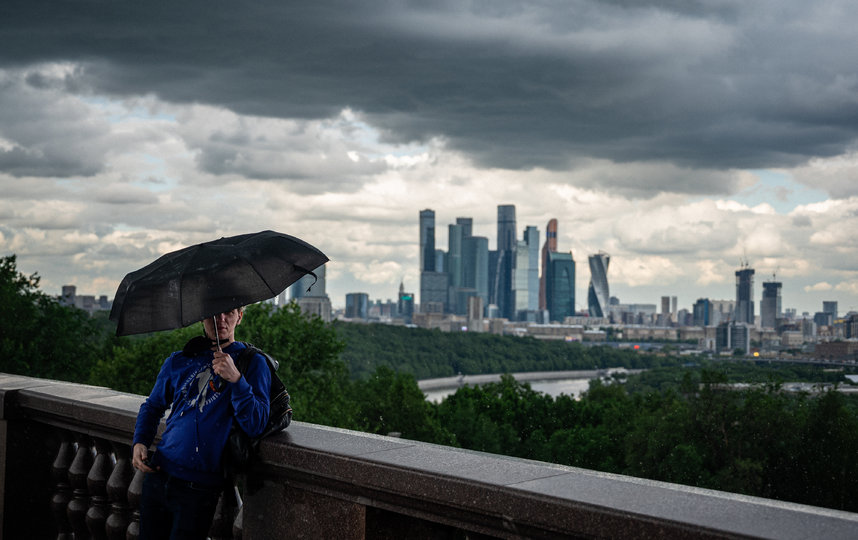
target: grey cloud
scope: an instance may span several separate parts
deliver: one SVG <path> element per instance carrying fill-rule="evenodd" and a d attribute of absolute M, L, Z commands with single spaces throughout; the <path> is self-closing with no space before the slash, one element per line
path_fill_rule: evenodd
<path fill-rule="evenodd" d="M 158 203 L 158 199 L 156 195 L 149 191 L 126 184 L 113 184 L 100 189 L 96 190 L 93 198 L 95 202 L 118 205 L 149 205 Z"/>
<path fill-rule="evenodd" d="M 812 220 L 809 216 L 803 215 L 797 215 L 793 217 L 792 222 L 793 226 L 803 228 L 809 228 L 813 226 Z"/>
<path fill-rule="evenodd" d="M 166 101 L 220 105 L 243 114 L 311 119 L 331 117 L 347 106 L 362 112 L 393 141 L 423 141 L 438 135 L 482 165 L 515 169 L 538 167 L 562 169 L 583 156 L 620 162 L 665 161 L 693 170 L 794 166 L 811 158 L 838 155 L 858 136 L 857 70 L 855 20 L 850 2 L 830 2 L 823 8 L 807 2 L 597 1 L 437 3 L 390 2 L 361 4 L 333 1 L 298 3 L 265 2 L 213 4 L 190 0 L 179 4 L 58 3 L 47 13 L 34 2 L 9 1 L 0 22 L 0 65 L 15 66 L 44 61 L 72 61 L 83 66 L 74 84 L 119 96 L 153 93 Z M 264 177 L 269 173 L 257 166 L 237 164 L 228 151 L 211 149 L 199 162 L 208 169 Z M 701 175 L 664 181 L 655 189 L 710 193 L 728 189 L 719 177 Z M 613 177 L 602 188 L 628 188 Z M 32 86 L 49 84 L 34 77 Z"/>

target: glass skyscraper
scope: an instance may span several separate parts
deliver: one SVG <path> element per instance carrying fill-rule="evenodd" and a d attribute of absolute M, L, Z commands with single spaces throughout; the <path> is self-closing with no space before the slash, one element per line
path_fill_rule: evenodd
<path fill-rule="evenodd" d="M 575 315 L 575 263 L 571 253 L 548 252 L 548 260 L 546 265 L 543 269 L 543 274 L 545 286 L 545 298 L 550 320 L 562 322 L 565 317 Z"/>
<path fill-rule="evenodd" d="M 546 237 L 545 242 L 542 248 L 541 256 L 542 274 L 539 279 L 539 300 L 538 307 L 541 311 L 547 309 L 546 296 L 546 270 L 549 260 L 549 253 L 557 252 L 557 220 L 552 218 L 547 224 L 546 229 Z"/>
<path fill-rule="evenodd" d="M 607 277 L 607 273 L 610 260 L 610 256 L 605 253 L 602 252 L 588 257 L 591 277 L 588 289 L 588 309 L 590 317 L 608 317 L 608 305 L 610 297 Z"/>
<path fill-rule="evenodd" d="M 781 303 L 781 294 L 782 282 L 768 281 L 763 283 L 763 292 L 760 311 L 761 317 L 761 327 L 773 329 L 777 327 L 777 319 L 781 317 L 782 310 Z"/>
<path fill-rule="evenodd" d="M 755 323 L 753 293 L 753 278 L 755 270 L 745 265 L 740 270 L 735 271 L 736 281 L 736 304 L 734 322 L 753 324 Z"/>

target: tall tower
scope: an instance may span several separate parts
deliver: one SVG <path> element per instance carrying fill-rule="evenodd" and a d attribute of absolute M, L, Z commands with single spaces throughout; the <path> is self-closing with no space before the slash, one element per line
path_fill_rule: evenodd
<path fill-rule="evenodd" d="M 608 304 L 610 298 L 607 274 L 610 259 L 609 255 L 603 252 L 598 252 L 600 253 L 588 256 L 591 277 L 588 290 L 588 307 L 589 315 L 593 317 L 606 317 Z"/>
<path fill-rule="evenodd" d="M 497 306 L 501 316 L 513 321 L 515 314 L 515 300 L 513 296 L 512 270 L 515 264 L 516 232 L 515 205 L 497 205 L 497 250 L 494 256 L 490 257 L 490 302 Z"/>
<path fill-rule="evenodd" d="M 497 210 L 497 247 L 498 251 L 506 250 L 511 251 L 515 249 L 516 233 L 516 214 L 514 205 L 498 205 Z"/>
<path fill-rule="evenodd" d="M 461 225 L 463 228 L 463 237 L 469 237 L 472 235 L 473 223 L 473 218 L 467 217 L 457 217 L 456 222 L 457 225 Z"/>
<path fill-rule="evenodd" d="M 753 292 L 753 278 L 755 271 L 751 268 L 747 262 L 743 262 L 742 267 L 735 272 L 736 280 L 736 306 L 734 320 L 735 322 L 746 323 L 753 325 L 755 322 Z"/>
<path fill-rule="evenodd" d="M 574 316 L 575 308 L 575 264 L 571 252 L 563 253 L 548 251 L 548 260 L 543 269 L 543 280 L 545 284 L 545 290 L 546 308 L 549 312 L 549 320 L 562 322 L 566 316 Z"/>
<path fill-rule="evenodd" d="M 535 316 L 538 305 L 538 273 L 539 251 L 539 230 L 533 226 L 527 226 L 523 235 L 523 240 L 516 241 L 515 262 L 512 271 L 513 278 L 512 280 L 514 311 L 517 318 L 521 318 L 526 312 L 531 312 L 531 316 Z"/>
<path fill-rule="evenodd" d="M 488 248 L 489 242 L 487 237 L 469 236 L 463 239 L 463 287 L 476 290 L 477 295 L 481 297 L 483 306 L 488 305 L 489 295 L 489 252 Z"/>
<path fill-rule="evenodd" d="M 419 212 L 420 256 L 420 311 L 428 311 L 443 312 L 448 296 L 448 275 L 437 268 L 440 259 L 437 255 L 435 247 L 435 214 L 433 210 L 427 209 Z"/>
<path fill-rule="evenodd" d="M 420 271 L 435 271 L 435 210 L 427 209 L 420 211 L 419 216 L 420 252 Z"/>
<path fill-rule="evenodd" d="M 553 218 L 548 222 L 546 229 L 546 237 L 545 242 L 542 248 L 541 257 L 542 273 L 539 280 L 539 302 L 538 306 L 541 311 L 547 309 L 546 290 L 546 269 L 548 264 L 549 254 L 557 251 L 557 220 Z"/>
<path fill-rule="evenodd" d="M 782 310 L 781 307 L 781 293 L 782 283 L 773 280 L 763 282 L 763 290 L 760 313 L 761 315 L 761 326 L 764 328 L 769 328 L 773 329 L 777 327 L 777 319 L 781 317 Z"/>

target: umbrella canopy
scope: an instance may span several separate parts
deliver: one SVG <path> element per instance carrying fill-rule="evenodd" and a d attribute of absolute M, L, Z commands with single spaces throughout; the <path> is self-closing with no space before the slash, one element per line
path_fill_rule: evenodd
<path fill-rule="evenodd" d="M 298 238 L 268 230 L 210 241 L 165 254 L 150 264 L 125 276 L 116 293 L 109 319 L 117 323 L 117 336 L 180 328 L 225 311 L 274 297 L 303 276 L 308 274 L 329 260 L 321 251 Z"/>

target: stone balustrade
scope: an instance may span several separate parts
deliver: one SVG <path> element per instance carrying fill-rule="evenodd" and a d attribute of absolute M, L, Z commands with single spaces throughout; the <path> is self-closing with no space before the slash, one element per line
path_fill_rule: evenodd
<path fill-rule="evenodd" d="M 336 538 L 340 539 L 447 538 L 857 538 L 858 515 L 849 513 L 639 479 L 295 422 L 285 431 L 262 442 L 259 464 L 240 482 L 240 509 L 223 504 L 212 530 L 212 538 Z M 131 469 L 129 445 L 141 397 L 103 388 L 0 374 L 0 538 L 135 539 L 139 528 L 136 511 L 142 476 Z"/>

